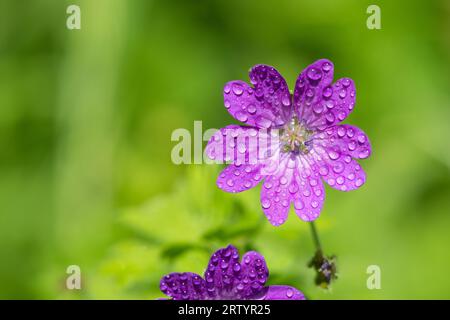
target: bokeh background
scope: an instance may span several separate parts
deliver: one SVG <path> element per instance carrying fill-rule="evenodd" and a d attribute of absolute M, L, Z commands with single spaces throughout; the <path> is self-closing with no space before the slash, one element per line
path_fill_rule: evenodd
<path fill-rule="evenodd" d="M 125 298 L 151 299 L 162 297 L 158 287 L 160 276 L 173 271 L 193 271 L 201 274 L 211 252 L 232 242 L 242 251 L 256 249 L 266 256 L 271 272 L 270 283 L 296 285 L 311 299 L 450 298 L 450 277 L 447 270 L 450 263 L 450 94 L 450 3 L 445 0 L 423 1 L 306 0 L 258 1 L 221 0 L 217 1 L 170 0 L 20 1 L 0 1 L 0 298 L 90 299 Z M 275 229 L 266 220 L 259 206 L 259 187 L 236 196 L 217 190 L 214 180 L 221 166 L 195 165 L 174 165 L 171 161 L 171 132 L 178 127 L 193 130 L 193 120 L 203 120 L 203 129 L 216 128 L 235 122 L 223 107 L 222 89 L 225 82 L 235 79 L 247 80 L 247 70 L 256 63 L 275 65 L 292 87 L 299 71 L 318 58 L 329 58 L 335 63 L 335 77 L 353 77 L 357 90 L 356 109 L 346 121 L 364 129 L 370 136 L 374 151 L 372 157 L 361 162 L 369 177 L 364 188 L 346 194 L 327 187 L 327 200 L 317 222 L 325 252 L 338 255 L 339 279 L 328 292 L 313 286 L 314 272 L 305 266 L 314 252 L 308 225 L 291 213 L 286 224 Z M 70 291 L 65 288 L 67 265 L 80 265 L 82 273 L 82 290 Z M 71 3 L 81 7 L 82 30 L 66 29 L 66 8 Z M 366 8 L 371 4 L 380 5 L 382 30 L 368 30 Z M 367 266 L 375 264 L 381 267 L 381 290 L 367 290 Z"/>

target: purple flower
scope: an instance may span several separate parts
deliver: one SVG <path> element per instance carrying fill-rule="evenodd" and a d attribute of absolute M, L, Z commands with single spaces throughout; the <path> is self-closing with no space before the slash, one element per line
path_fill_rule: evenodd
<path fill-rule="evenodd" d="M 268 269 L 263 256 L 254 251 L 247 252 L 239 262 L 239 251 L 233 246 L 229 245 L 228 247 L 220 249 L 214 253 L 211 257 L 203 278 L 195 273 L 172 273 L 163 277 L 160 283 L 160 288 L 163 293 L 175 300 L 277 300 L 305 300 L 304 295 L 298 290 L 292 287 L 275 285 L 271 286 L 265 286 L 269 273 Z"/>
<path fill-rule="evenodd" d="M 286 221 L 291 203 L 299 217 L 305 221 L 313 221 L 319 216 L 324 200 L 324 192 L 323 179 L 330 187 L 343 191 L 357 189 L 365 183 L 366 175 L 356 160 L 367 158 L 371 153 L 371 147 L 367 135 L 357 127 L 340 123 L 352 112 L 355 102 L 355 87 L 353 81 L 348 78 L 339 79 L 333 84 L 333 65 L 331 61 L 322 59 L 309 66 L 298 76 L 292 96 L 285 81 L 273 66 L 257 65 L 248 72 L 252 86 L 242 81 L 231 81 L 224 86 L 224 98 L 225 106 L 231 115 L 248 126 L 231 125 L 221 129 L 211 138 L 206 148 L 207 156 L 217 162 L 231 162 L 220 174 L 217 181 L 218 187 L 227 192 L 241 192 L 256 186 L 260 181 L 264 180 L 261 192 L 261 204 L 264 212 L 271 223 L 277 227 Z"/>

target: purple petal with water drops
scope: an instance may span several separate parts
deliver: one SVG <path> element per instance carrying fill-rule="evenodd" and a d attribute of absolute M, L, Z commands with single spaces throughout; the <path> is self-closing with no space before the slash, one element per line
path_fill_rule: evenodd
<path fill-rule="evenodd" d="M 256 65 L 249 71 L 250 80 L 254 87 L 253 87 L 242 81 L 232 81 L 227 83 L 224 88 L 224 102 L 225 106 L 231 115 L 239 121 L 248 125 L 260 128 L 267 128 L 280 126 L 290 119 L 291 114 L 292 104 L 288 87 L 284 79 L 275 68 L 265 65 Z"/>
<path fill-rule="evenodd" d="M 263 289 L 268 277 L 269 273 L 264 257 L 259 253 L 254 251 L 250 251 L 245 254 L 242 258 L 240 266 L 240 273 L 237 278 L 235 285 L 237 291 L 242 298 L 249 298 L 253 299 L 260 294 Z"/>
<path fill-rule="evenodd" d="M 325 192 L 323 184 L 317 171 L 307 169 L 303 169 L 300 173 L 296 173 L 295 180 L 298 186 L 298 191 L 293 196 L 294 209 L 297 215 L 304 221 L 313 221 L 319 217 L 325 196 Z"/>
<path fill-rule="evenodd" d="M 278 226 L 284 223 L 287 219 L 290 207 L 291 199 L 291 194 L 288 189 L 292 188 L 291 183 L 293 174 L 292 170 L 284 170 L 284 172 L 273 175 L 267 177 L 264 182 L 261 189 L 261 205 L 264 212 L 270 223 L 275 226 Z"/>
<path fill-rule="evenodd" d="M 268 287 L 265 295 L 264 300 L 306 300 L 304 294 L 300 291 L 293 287 L 280 285 L 272 285 Z"/>
<path fill-rule="evenodd" d="M 313 137 L 313 145 L 320 147 L 332 147 L 340 152 L 338 153 L 344 155 L 349 155 L 354 158 L 360 159 L 364 159 L 370 156 L 371 152 L 371 144 L 366 134 L 362 130 L 357 127 L 349 125 L 339 125 L 328 128 Z"/>
<path fill-rule="evenodd" d="M 320 104 L 323 98 L 322 95 L 329 93 L 331 83 L 333 79 L 334 67 L 331 61 L 325 59 L 321 59 L 308 66 L 302 71 L 298 77 L 295 85 L 293 98 L 294 102 L 294 109 L 299 120 L 307 120 L 316 117 L 316 111 L 314 111 L 314 107 Z"/>
<path fill-rule="evenodd" d="M 204 300 L 207 296 L 206 283 L 204 279 L 200 276 L 198 274 L 186 272 L 187 273 L 172 273 L 165 276 L 161 279 L 160 284 L 160 290 L 165 294 L 175 300 Z"/>
<path fill-rule="evenodd" d="M 236 294 L 234 288 L 236 273 L 240 273 L 240 269 L 236 271 L 236 265 L 239 265 L 239 251 L 233 246 L 229 245 L 228 247 L 220 249 L 214 253 L 211 257 L 204 275 L 206 282 L 207 295 L 211 298 L 220 298 L 222 299 L 231 298 Z"/>
<path fill-rule="evenodd" d="M 231 192 L 235 193 L 244 191 L 252 188 L 256 186 L 260 182 L 262 178 L 261 171 L 261 165 L 237 165 L 231 164 L 224 169 L 219 175 L 217 179 L 217 186 L 221 189 L 227 192 Z"/>
<path fill-rule="evenodd" d="M 357 189 L 365 183 L 366 179 L 366 175 L 359 163 L 348 155 L 341 155 L 338 157 L 333 156 L 333 161 L 329 158 L 325 161 L 318 161 L 318 170 L 326 183 L 333 188 L 342 191 L 349 191 Z M 339 152 L 332 151 L 332 155 L 339 155 Z"/>
<path fill-rule="evenodd" d="M 210 139 L 205 150 L 205 154 L 211 159 L 219 163 L 228 162 L 236 164 L 257 164 L 270 147 L 271 135 L 270 130 L 234 125 L 229 125 L 217 131 Z"/>
<path fill-rule="evenodd" d="M 338 123 L 344 120 L 354 108 L 355 100 L 355 87 L 352 79 L 348 78 L 339 79 L 333 84 L 331 84 L 333 79 L 333 65 L 330 60 L 322 59 L 307 67 L 299 76 L 296 83 L 294 94 L 294 108 L 300 121 L 304 123 L 309 128 L 316 128 L 321 130 Z"/>

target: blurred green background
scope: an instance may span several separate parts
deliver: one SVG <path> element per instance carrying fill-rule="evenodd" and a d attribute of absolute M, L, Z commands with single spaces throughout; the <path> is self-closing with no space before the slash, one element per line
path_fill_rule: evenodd
<path fill-rule="evenodd" d="M 202 272 L 212 251 L 233 242 L 241 251 L 254 248 L 266 256 L 271 273 L 270 283 L 294 285 L 312 299 L 450 298 L 450 276 L 446 273 L 450 260 L 450 124 L 450 2 L 445 0 L 425 1 L 294 1 L 229 0 L 209 1 L 86 0 L 60 1 L 51 0 L 19 1 L 9 0 L 0 2 L 0 298 L 49 298 L 80 299 L 132 298 L 153 299 L 162 296 L 158 288 L 161 275 L 174 271 Z M 235 79 L 248 80 L 247 70 L 256 63 L 275 65 L 292 87 L 300 70 L 318 58 L 329 58 L 335 63 L 335 78 L 347 76 L 355 80 L 357 91 L 356 111 L 345 121 L 363 128 L 373 143 L 373 156 L 361 163 L 369 176 L 365 187 L 347 194 L 327 188 L 327 198 L 318 224 L 325 252 L 337 254 L 340 278 L 329 292 L 313 286 L 314 272 L 305 266 L 314 252 L 308 226 L 292 212 L 286 224 L 275 229 L 265 219 L 259 205 L 259 187 L 236 196 L 219 191 L 214 183 L 221 166 L 171 164 L 171 132 L 177 128 L 193 129 L 193 120 L 203 120 L 203 130 L 235 123 L 223 106 L 222 89 L 225 82 Z M 73 263 L 82 267 L 82 290 L 70 291 L 65 288 L 66 268 Z M 81 6 L 81 30 L 66 29 L 66 8 L 70 3 Z M 380 5 L 382 30 L 366 29 L 366 8 L 371 4 Z M 374 264 L 381 267 L 381 290 L 366 289 L 366 268 Z"/>

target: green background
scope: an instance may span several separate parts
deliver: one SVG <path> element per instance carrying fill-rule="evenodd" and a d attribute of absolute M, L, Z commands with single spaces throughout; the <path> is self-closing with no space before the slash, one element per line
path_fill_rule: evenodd
<path fill-rule="evenodd" d="M 256 249 L 266 257 L 271 273 L 271 284 L 290 284 L 302 290 L 310 299 L 450 298 L 449 254 L 450 236 L 450 147 L 450 94 L 450 4 L 447 0 L 423 1 L 265 1 L 257 0 L 187 1 L 101 0 L 89 1 L 1 1 L 0 5 L 0 298 L 133 298 L 152 299 L 164 296 L 158 290 L 160 276 L 176 270 L 202 273 L 211 252 L 232 242 L 242 251 Z M 366 186 L 345 194 L 327 187 L 325 206 L 317 223 L 326 253 L 338 255 L 339 279 L 328 292 L 313 286 L 314 272 L 305 266 L 314 252 L 308 226 L 292 212 L 286 224 L 275 229 L 266 220 L 259 205 L 259 187 L 236 196 L 219 191 L 214 184 L 220 165 L 174 165 L 170 160 L 172 130 L 179 128 L 193 129 L 193 120 L 203 120 L 203 130 L 236 123 L 223 107 L 222 88 L 226 81 L 237 79 L 248 80 L 247 69 L 258 63 L 274 65 L 292 87 L 300 70 L 318 58 L 328 58 L 335 63 L 335 78 L 350 76 L 356 83 L 358 103 L 346 122 L 362 127 L 372 140 L 373 156 L 361 162 L 368 175 Z M 82 267 L 82 290 L 70 291 L 65 288 L 66 268 L 73 263 Z M 367 6 L 374 3 L 380 5 L 382 30 L 370 30 L 366 28 Z M 67 5 L 78 4 L 81 8 L 81 30 L 66 29 Z M 381 290 L 367 290 L 367 266 L 378 265 L 381 269 Z"/>

